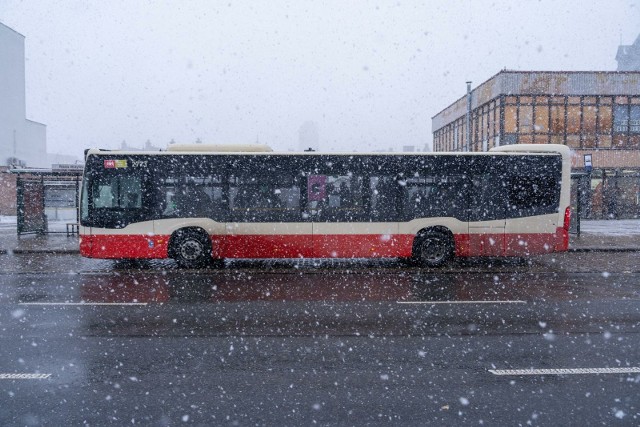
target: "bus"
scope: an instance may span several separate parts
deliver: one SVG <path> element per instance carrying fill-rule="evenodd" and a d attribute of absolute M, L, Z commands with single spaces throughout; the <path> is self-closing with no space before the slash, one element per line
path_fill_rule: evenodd
<path fill-rule="evenodd" d="M 455 257 L 520 257 L 566 251 L 569 243 L 570 201 L 570 151 L 563 145 L 506 145 L 481 153 L 277 153 L 264 146 L 210 146 L 171 145 L 165 152 L 134 152 L 87 149 L 80 202 L 80 252 L 84 257 L 107 259 L 174 259 L 181 267 L 196 268 L 212 264 L 222 265 L 225 259 L 306 258 L 403 258 L 422 267 L 438 267 Z"/>

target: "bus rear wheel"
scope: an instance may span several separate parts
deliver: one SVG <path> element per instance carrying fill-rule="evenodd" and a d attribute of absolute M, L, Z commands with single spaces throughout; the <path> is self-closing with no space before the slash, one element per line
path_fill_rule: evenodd
<path fill-rule="evenodd" d="M 180 267 L 187 268 L 198 268 L 207 266 L 211 261 L 211 244 L 209 238 L 205 233 L 194 230 L 178 230 L 174 235 L 171 242 L 171 252 L 172 256 L 176 261 Z"/>
<path fill-rule="evenodd" d="M 414 260 L 419 266 L 432 268 L 441 266 L 447 263 L 453 257 L 453 244 L 451 236 L 439 230 L 431 230 L 417 237 L 417 241 L 414 248 Z"/>

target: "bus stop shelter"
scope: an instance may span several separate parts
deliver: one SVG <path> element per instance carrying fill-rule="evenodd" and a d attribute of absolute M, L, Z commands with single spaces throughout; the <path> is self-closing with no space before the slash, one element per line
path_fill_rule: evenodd
<path fill-rule="evenodd" d="M 77 234 L 79 219 L 79 194 L 82 175 L 81 165 L 71 165 L 77 167 L 66 170 L 16 169 L 9 171 L 17 175 L 16 183 L 17 235 L 30 234 L 64 233 L 68 235 Z"/>

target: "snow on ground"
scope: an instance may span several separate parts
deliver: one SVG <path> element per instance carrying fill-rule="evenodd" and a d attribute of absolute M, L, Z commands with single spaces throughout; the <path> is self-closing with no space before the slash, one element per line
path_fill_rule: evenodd
<path fill-rule="evenodd" d="M 17 216 L 12 216 L 0 215 L 0 232 L 5 233 L 16 233 L 17 225 Z M 66 224 L 69 222 L 75 222 L 75 220 L 71 221 L 61 220 L 48 220 L 48 227 L 49 231 L 56 232 L 66 232 Z"/>
<path fill-rule="evenodd" d="M 599 234 L 617 236 L 640 235 L 640 219 L 618 220 L 586 220 L 582 219 L 580 223 L 581 233 Z"/>
<path fill-rule="evenodd" d="M 0 224 L 11 224 L 15 225 L 17 222 L 17 218 L 16 216 L 12 216 L 0 215 Z"/>

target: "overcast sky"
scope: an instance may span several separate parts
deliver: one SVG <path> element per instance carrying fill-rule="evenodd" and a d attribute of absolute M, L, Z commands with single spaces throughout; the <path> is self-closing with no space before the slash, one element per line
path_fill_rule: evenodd
<path fill-rule="evenodd" d="M 431 117 L 464 94 L 467 79 L 478 85 L 503 68 L 522 70 L 616 70 L 615 54 L 619 44 L 631 44 L 640 33 L 640 1 L 381 1 L 289 2 L 267 1 L 176 1 L 164 2 L 130 1 L 24 1 L 0 0 L 0 21 L 26 36 L 27 118 L 47 124 L 48 151 L 80 156 L 85 147 L 117 148 L 122 141 L 140 147 L 148 140 L 163 148 L 171 140 L 188 144 L 199 138 L 206 143 L 267 143 L 277 150 L 298 149 L 298 131 L 305 121 L 317 122 L 321 149 L 345 151 L 400 150 L 403 145 L 431 146 Z"/>

